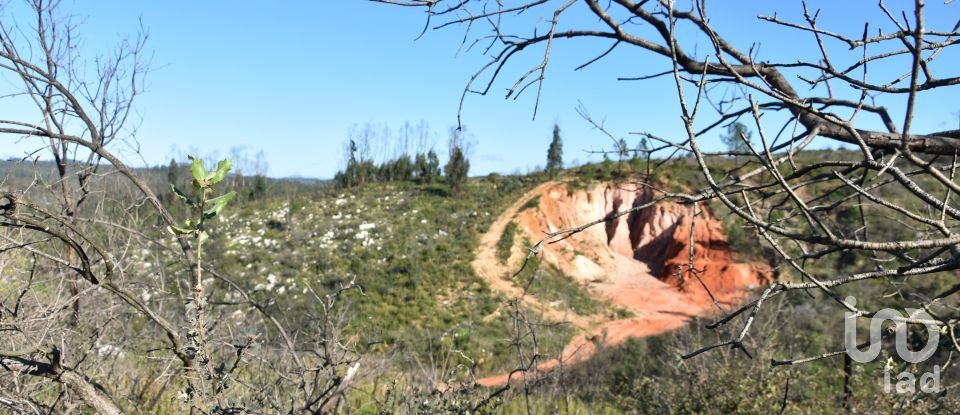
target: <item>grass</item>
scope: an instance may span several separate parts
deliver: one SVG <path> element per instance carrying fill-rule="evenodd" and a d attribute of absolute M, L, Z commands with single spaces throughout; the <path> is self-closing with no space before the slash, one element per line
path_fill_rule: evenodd
<path fill-rule="evenodd" d="M 470 180 L 461 198 L 446 197 L 442 184 L 422 185 L 410 183 L 372 184 L 345 192 L 331 188 L 299 196 L 298 209 L 291 209 L 290 198 L 272 198 L 264 202 L 248 204 L 219 224 L 222 248 L 217 267 L 242 282 L 260 298 L 280 301 L 294 309 L 316 307 L 313 297 L 305 291 L 309 286 L 328 291 L 352 279 L 363 288 L 363 295 L 351 295 L 345 332 L 357 334 L 359 344 L 370 344 L 368 352 L 425 356 L 434 347 L 454 347 L 481 363 L 477 369 L 487 372 L 510 368 L 512 349 L 500 339 L 510 338 L 509 314 L 496 312 L 504 299 L 475 275 L 471 265 L 479 238 L 506 207 L 536 183 L 504 177 L 495 185 L 487 180 Z M 508 225 L 497 248 L 498 257 L 505 261 L 513 244 L 517 224 Z M 564 343 L 570 334 L 557 334 L 556 344 Z M 424 338 L 437 338 L 436 346 L 426 345 Z"/>
<path fill-rule="evenodd" d="M 235 276 L 262 299 L 276 298 L 294 309 L 316 307 L 311 296 L 304 292 L 308 286 L 327 291 L 355 278 L 365 294 L 351 295 L 345 331 L 358 335 L 358 344 L 371 344 L 366 352 L 388 355 L 426 356 L 446 348 L 455 348 L 477 362 L 478 373 L 496 373 L 513 368 L 515 350 L 511 345 L 511 315 L 501 310 L 504 299 L 474 274 L 471 264 L 479 237 L 512 202 L 538 183 L 530 178 L 500 177 L 495 180 L 470 180 L 460 199 L 447 196 L 441 184 L 388 183 L 371 184 L 345 192 L 330 188 L 298 195 L 298 199 L 278 198 L 247 205 L 218 225 L 223 246 L 218 265 L 224 272 Z M 600 311 L 605 307 L 553 266 L 540 269 L 531 287 L 532 294 L 551 302 L 559 301 L 579 313 L 588 314 Z M 562 349 L 573 334 L 568 328 L 545 328 L 539 333 L 542 350 Z M 515 243 L 518 225 L 510 222 L 501 235 L 496 248 L 497 259 L 506 264 Z M 409 363 L 395 362 L 397 371 L 420 370 Z M 538 206 L 538 198 L 526 204 Z"/>
<path fill-rule="evenodd" d="M 520 212 L 531 209 L 535 209 L 539 208 L 540 204 L 540 197 L 539 195 L 532 198 L 522 205 L 518 211 L 519 212 Z"/>
<path fill-rule="evenodd" d="M 515 222 L 509 222 L 505 227 L 503 232 L 497 243 L 497 257 L 501 264 L 506 264 L 509 260 L 514 242 L 517 226 Z"/>

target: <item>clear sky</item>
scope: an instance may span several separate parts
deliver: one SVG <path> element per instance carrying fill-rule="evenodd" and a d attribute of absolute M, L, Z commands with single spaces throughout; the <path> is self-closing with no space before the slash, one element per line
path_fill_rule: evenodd
<path fill-rule="evenodd" d="M 398 128 L 405 122 L 427 121 L 433 130 L 438 153 L 446 155 L 446 129 L 455 124 L 460 93 L 471 74 L 487 60 L 478 50 L 457 53 L 463 30 L 455 27 L 433 32 L 414 42 L 424 24 L 422 9 L 389 6 L 360 0 L 285 1 L 204 1 L 78 1 L 65 4 L 72 13 L 83 18 L 79 31 L 85 40 L 83 54 L 94 55 L 138 28 L 138 17 L 148 31 L 152 65 L 145 92 L 137 102 L 140 152 L 148 164 L 165 164 L 173 154 L 187 152 L 227 154 L 233 147 L 243 147 L 251 156 L 261 149 L 266 153 L 270 176 L 330 177 L 341 167 L 342 147 L 352 126 L 370 122 Z M 564 41 L 554 47 L 537 118 L 533 121 L 533 94 L 505 102 L 502 94 L 542 51 L 534 50 L 511 66 L 489 95 L 468 97 L 463 120 L 473 137 L 471 174 L 524 171 L 543 164 L 554 121 L 562 127 L 566 163 L 598 160 L 585 151 L 611 147 L 611 141 L 578 116 L 575 109 L 581 101 L 595 118 L 604 119 L 610 131 L 634 145 L 638 140 L 630 131 L 645 131 L 666 137 L 682 136 L 675 90 L 669 78 L 640 82 L 617 82 L 616 77 L 645 75 L 669 69 L 667 59 L 622 47 L 603 60 L 581 72 L 573 69 L 610 47 L 600 41 Z M 755 20 L 755 15 L 779 13 L 784 19 L 803 21 L 799 1 L 756 2 L 724 1 L 710 3 L 718 30 L 745 50 L 759 41 L 761 57 L 784 58 L 814 56 L 817 47 L 810 37 Z M 820 24 L 857 38 L 866 19 L 884 23 L 875 2 L 823 2 L 811 2 L 811 7 L 824 7 Z M 921 100 L 915 131 L 941 130 L 957 126 L 956 87 Z M 933 1 L 928 24 L 949 31 L 960 14 L 958 5 Z M 941 77 L 955 76 L 960 59 L 954 51 L 938 58 Z M 0 156 L 20 156 L 36 142 L 0 147 Z M 579 9 L 564 23 L 591 26 L 598 24 Z M 904 96 L 885 102 L 899 121 Z M 836 57 L 843 63 L 857 59 L 860 52 Z M 716 138 L 709 140 L 708 147 L 718 145 Z M 838 54 L 846 49 L 835 43 Z"/>

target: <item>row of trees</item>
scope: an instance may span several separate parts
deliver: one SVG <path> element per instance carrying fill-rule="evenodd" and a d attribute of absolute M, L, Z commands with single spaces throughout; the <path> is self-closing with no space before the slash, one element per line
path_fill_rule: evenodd
<path fill-rule="evenodd" d="M 348 142 L 349 156 L 345 169 L 337 172 L 334 179 L 338 186 L 345 188 L 355 187 L 366 183 L 400 181 L 413 181 L 427 184 L 436 181 L 440 175 L 440 162 L 435 152 L 431 150 L 425 154 L 419 153 L 412 159 L 409 155 L 404 154 L 395 159 L 385 161 L 379 164 L 369 159 L 362 159 L 358 158 L 357 144 L 353 139 Z"/>
<path fill-rule="evenodd" d="M 748 155 L 752 144 L 752 133 L 746 125 L 741 122 L 737 121 L 727 125 L 726 133 L 720 135 L 720 140 L 727 149 L 729 155 Z M 630 148 L 625 139 L 621 138 L 616 141 L 616 149 L 612 151 L 603 151 L 604 162 L 610 162 L 609 154 L 614 153 L 620 161 L 628 160 L 632 163 L 638 162 L 641 156 L 650 156 L 651 150 L 647 137 L 642 137 L 636 148 Z M 545 171 L 550 178 L 556 178 L 559 172 L 563 170 L 562 150 L 563 146 L 559 126 L 555 124 L 553 130 L 552 139 L 548 147 Z"/>
<path fill-rule="evenodd" d="M 426 137 L 430 136 L 428 128 L 425 123 L 420 123 L 414 131 L 419 139 L 418 150 L 415 156 L 411 157 L 408 151 L 409 140 L 402 138 L 408 134 L 409 123 L 401 131 L 401 137 L 396 143 L 395 155 L 378 163 L 373 159 L 373 154 L 384 153 L 383 148 L 387 146 L 390 136 L 389 129 L 383 128 L 380 134 L 370 124 L 360 129 L 354 128 L 346 144 L 344 153 L 346 161 L 344 169 L 336 173 L 334 180 L 339 187 L 346 188 L 360 186 L 366 183 L 408 181 L 423 184 L 429 184 L 439 181 L 442 173 L 454 196 L 461 192 L 468 175 L 470 162 L 467 157 L 469 144 L 465 130 L 461 128 L 451 128 L 448 144 L 448 160 L 441 170 L 440 160 L 437 154 L 432 148 L 425 151 Z"/>
<path fill-rule="evenodd" d="M 345 150 L 346 166 L 343 170 L 336 173 L 334 180 L 339 187 L 348 188 L 362 185 L 366 183 L 406 181 L 428 184 L 439 180 L 441 173 L 440 162 L 434 150 L 430 149 L 426 153 L 418 152 L 414 158 L 404 151 L 405 141 L 401 140 L 398 147 L 402 151 L 394 158 L 377 163 L 368 155 L 376 152 L 369 147 L 371 142 L 366 134 L 372 128 L 366 127 L 360 137 L 354 133 L 347 143 Z M 458 194 L 461 190 L 469 169 L 469 161 L 466 156 L 467 143 L 463 129 L 453 128 L 450 133 L 448 161 L 442 171 L 447 177 L 447 181 L 453 194 Z M 721 140 L 731 154 L 748 154 L 752 134 L 742 122 L 735 122 L 728 125 L 726 134 L 721 135 Z M 563 169 L 563 145 L 559 126 L 554 124 L 552 138 L 548 148 L 546 165 L 544 171 L 551 178 L 555 178 Z M 640 155 L 649 155 L 650 147 L 646 137 L 642 137 L 636 148 L 631 149 L 623 138 L 618 140 L 615 152 L 619 160 L 637 161 Z M 609 161 L 608 152 L 604 152 L 604 159 Z"/>
<path fill-rule="evenodd" d="M 603 157 L 603 165 L 611 163 L 610 154 L 615 154 L 620 163 L 628 159 L 633 166 L 639 161 L 641 156 L 649 157 L 651 150 L 647 139 L 642 137 L 636 148 L 630 148 L 625 139 L 621 138 L 616 141 L 616 148 L 612 151 L 602 151 Z M 563 170 L 564 166 L 562 158 L 563 146 L 559 126 L 555 124 L 553 129 L 552 138 L 547 151 L 547 160 L 544 172 L 552 179 L 556 178 L 559 173 Z M 743 145 L 741 139 L 737 138 L 735 142 L 739 145 Z M 749 141 L 749 131 L 745 131 L 745 138 Z M 740 123 L 734 124 L 739 128 L 746 128 Z M 726 137 L 723 142 L 727 142 Z M 610 170 L 605 167 L 604 170 Z"/>

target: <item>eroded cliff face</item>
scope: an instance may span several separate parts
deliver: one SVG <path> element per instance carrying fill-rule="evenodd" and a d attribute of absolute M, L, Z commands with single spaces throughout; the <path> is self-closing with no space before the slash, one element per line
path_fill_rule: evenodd
<path fill-rule="evenodd" d="M 639 288 L 671 288 L 685 294 L 691 300 L 710 301 L 703 284 L 722 302 L 733 303 L 770 280 L 770 270 L 762 266 L 737 262 L 724 233 L 722 223 L 704 208 L 694 217 L 693 206 L 662 202 L 589 228 L 561 242 L 544 246 L 543 259 L 554 264 L 579 281 L 619 299 L 623 281 Z M 544 230 L 552 231 L 582 225 L 619 211 L 641 206 L 652 201 L 654 194 L 646 188 L 633 188 L 629 185 L 595 184 L 585 189 L 569 190 L 566 184 L 558 183 L 541 192 L 538 208 L 520 211 L 516 219 L 531 240 L 542 238 Z M 690 271 L 691 228 L 693 232 L 693 272 Z"/>
<path fill-rule="evenodd" d="M 741 303 L 752 292 L 770 281 L 771 273 L 766 267 L 738 262 L 728 243 L 721 223 L 705 209 L 694 217 L 692 207 L 662 202 L 613 220 L 588 227 L 564 240 L 542 246 L 540 253 L 543 260 L 554 265 L 589 289 L 591 293 L 609 300 L 611 305 L 630 311 L 632 316 L 623 319 L 613 312 L 607 315 L 573 316 L 566 319 L 584 331 L 572 339 L 561 353 L 561 359 L 567 366 L 593 357 L 599 345 L 616 346 L 631 338 L 658 335 L 684 326 L 692 317 L 719 313 L 719 308 L 703 287 L 708 287 L 716 301 L 725 307 Z M 494 255 L 496 244 L 507 222 L 514 221 L 530 241 L 539 241 L 548 232 L 584 225 L 620 211 L 644 205 L 652 200 L 654 194 L 644 189 L 634 189 L 607 184 L 595 184 L 585 189 L 568 190 L 566 183 L 551 182 L 542 184 L 512 205 L 481 239 L 480 253 L 473 264 L 476 272 L 488 280 L 492 288 L 512 296 L 518 296 L 520 291 L 510 277 L 525 257 L 517 240 L 511 262 L 501 269 Z M 560 361 L 554 358 L 519 376 L 512 372 L 479 379 L 477 383 L 490 387 L 502 385 L 511 379 L 537 377 L 557 367 Z M 543 315 L 564 318 L 570 314 L 547 308 L 527 295 L 521 295 L 528 305 L 539 306 Z M 536 197 L 537 207 L 523 209 Z M 692 262 L 695 273 L 690 271 L 691 245 L 693 249 Z"/>

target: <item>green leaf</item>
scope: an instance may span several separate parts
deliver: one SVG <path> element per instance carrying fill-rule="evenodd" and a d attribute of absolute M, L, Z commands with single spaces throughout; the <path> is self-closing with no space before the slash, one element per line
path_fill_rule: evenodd
<path fill-rule="evenodd" d="M 208 181 L 211 185 L 216 184 L 223 180 L 231 169 L 232 163 L 230 159 L 224 159 L 220 161 L 219 160 L 216 171 L 209 176 Z"/>
<path fill-rule="evenodd" d="M 206 181 L 209 175 L 203 165 L 203 161 L 198 158 L 192 156 L 188 156 L 191 161 L 191 174 L 194 181 L 194 185 L 198 187 L 205 187 Z"/>
<path fill-rule="evenodd" d="M 175 235 L 185 235 L 193 233 L 195 231 L 192 229 L 190 229 L 173 226 L 168 226 L 167 229 L 169 232 Z"/>
<path fill-rule="evenodd" d="M 198 234 L 199 244 L 203 244 L 209 237 L 208 233 L 205 231 L 199 231 Z"/>
<path fill-rule="evenodd" d="M 206 202 L 209 204 L 209 208 L 204 212 L 205 217 L 209 219 L 219 214 L 227 204 L 231 200 L 236 196 L 236 191 L 232 191 L 228 193 L 209 200 Z"/>
<path fill-rule="evenodd" d="M 173 184 L 170 184 L 171 188 L 175 195 L 186 203 L 191 207 L 196 207 L 196 201 L 188 195 L 179 189 Z"/>

